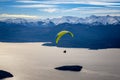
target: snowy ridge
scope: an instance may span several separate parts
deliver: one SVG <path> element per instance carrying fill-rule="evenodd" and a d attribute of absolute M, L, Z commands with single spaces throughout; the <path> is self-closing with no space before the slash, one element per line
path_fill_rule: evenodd
<path fill-rule="evenodd" d="M 81 24 L 96 25 L 109 25 L 107 24 L 112 25 L 120 24 L 120 16 L 108 16 L 110 15 L 104 16 L 99 16 L 91 15 L 90 17 L 82 18 L 70 16 L 64 16 L 60 18 L 56 18 L 50 19 L 49 18 L 45 19 L 28 19 L 18 18 L 8 19 L 0 20 L 0 21 L 8 23 L 22 24 L 26 25 L 30 24 L 29 25 L 31 24 L 32 25 L 40 25 L 40 24 L 44 26 L 55 25 L 64 24 L 62 23 L 77 24 Z"/>

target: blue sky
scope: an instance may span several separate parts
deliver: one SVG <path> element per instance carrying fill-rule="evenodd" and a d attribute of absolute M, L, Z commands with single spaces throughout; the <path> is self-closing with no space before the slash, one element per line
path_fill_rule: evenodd
<path fill-rule="evenodd" d="M 21 18 L 51 18 L 65 16 L 71 16 L 84 17 L 92 15 L 98 15 L 103 16 L 105 15 L 120 16 L 120 1 L 118 0 L 0 0 L 0 18 L 10 18 L 14 17 Z"/>

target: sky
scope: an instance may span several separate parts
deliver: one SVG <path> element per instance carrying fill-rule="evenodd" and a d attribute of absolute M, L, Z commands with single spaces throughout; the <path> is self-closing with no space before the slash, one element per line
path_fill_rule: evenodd
<path fill-rule="evenodd" d="M 103 16 L 107 15 L 116 16 L 120 16 L 120 0 L 0 0 L 0 18 L 55 18 L 65 16 L 71 16 L 82 17 L 86 17 L 92 15 L 96 15 Z"/>

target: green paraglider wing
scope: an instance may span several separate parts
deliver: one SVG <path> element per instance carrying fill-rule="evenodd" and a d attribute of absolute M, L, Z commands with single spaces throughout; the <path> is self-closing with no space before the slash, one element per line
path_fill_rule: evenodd
<path fill-rule="evenodd" d="M 72 38 L 74 36 L 72 32 L 64 30 L 62 31 L 60 31 L 57 35 L 56 39 L 56 43 L 57 45 L 61 37 L 65 35 L 65 34 L 69 34 Z"/>

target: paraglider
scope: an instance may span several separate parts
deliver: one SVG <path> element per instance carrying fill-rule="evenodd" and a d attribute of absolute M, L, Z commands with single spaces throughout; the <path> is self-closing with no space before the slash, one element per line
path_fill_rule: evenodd
<path fill-rule="evenodd" d="M 57 35 L 56 39 L 56 43 L 57 45 L 62 36 L 65 36 L 63 35 L 68 34 L 72 37 L 74 37 L 73 33 L 69 31 L 63 30 L 64 31 L 60 31 Z"/>
<path fill-rule="evenodd" d="M 57 34 L 56 39 L 56 43 L 57 45 L 59 41 L 62 37 L 63 36 L 67 34 L 68 34 L 72 37 L 74 37 L 73 33 L 69 31 L 65 30 L 61 31 Z M 64 50 L 63 53 L 66 53 L 68 51 Z"/>

